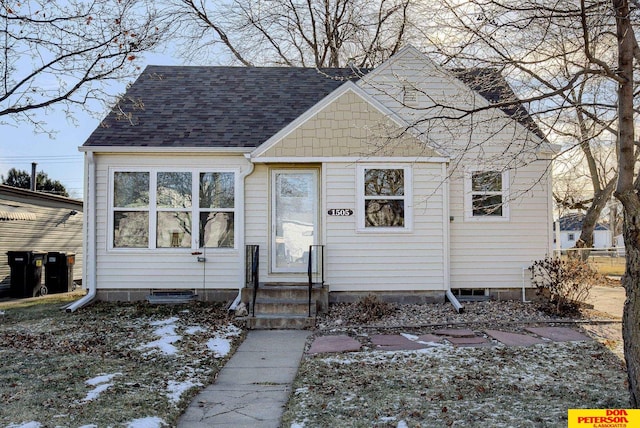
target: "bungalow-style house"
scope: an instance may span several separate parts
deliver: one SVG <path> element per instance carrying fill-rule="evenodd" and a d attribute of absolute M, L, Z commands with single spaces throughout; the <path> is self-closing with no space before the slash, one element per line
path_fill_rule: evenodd
<path fill-rule="evenodd" d="M 557 222 L 559 226 L 560 249 L 565 249 L 574 248 L 581 235 L 582 225 L 584 218 L 584 214 L 578 213 L 572 213 L 559 218 Z M 612 248 L 612 235 L 607 225 L 598 222 L 593 232 L 593 248 L 600 249 Z M 554 228 L 555 231 L 555 223 Z"/>
<path fill-rule="evenodd" d="M 0 185 L 0 256 L 4 258 L 0 265 L 0 297 L 9 293 L 11 283 L 10 266 L 7 253 L 13 251 L 71 252 L 76 253 L 73 271 L 75 281 L 81 281 L 82 277 L 83 244 L 82 225 L 83 202 L 75 199 L 3 185 Z M 44 285 L 45 274 L 43 270 L 41 279 Z"/>
<path fill-rule="evenodd" d="M 469 290 L 502 298 L 519 298 L 530 285 L 526 268 L 552 250 L 550 148 L 521 105 L 491 104 L 514 95 L 497 73 L 490 70 L 446 70 L 436 65 L 410 45 L 374 70 L 339 69 L 149 66 L 80 149 L 86 156 L 87 183 L 86 208 L 88 262 L 85 281 L 100 299 L 119 300 L 143 299 L 159 291 L 193 290 L 203 300 L 239 297 L 252 309 L 253 279 L 260 290 L 270 285 L 311 284 L 331 301 L 351 300 L 373 292 L 386 299 L 409 301 L 443 300 L 448 290 Z"/>

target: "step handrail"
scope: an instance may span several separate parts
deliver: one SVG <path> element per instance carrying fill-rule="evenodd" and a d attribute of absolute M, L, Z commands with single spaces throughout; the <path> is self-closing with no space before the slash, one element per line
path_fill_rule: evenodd
<path fill-rule="evenodd" d="M 257 295 L 257 291 L 259 286 L 259 245 L 246 245 L 246 269 L 245 274 L 246 278 L 245 283 L 246 287 L 253 286 L 252 304 L 251 308 L 252 316 L 255 317 L 255 307 Z"/>

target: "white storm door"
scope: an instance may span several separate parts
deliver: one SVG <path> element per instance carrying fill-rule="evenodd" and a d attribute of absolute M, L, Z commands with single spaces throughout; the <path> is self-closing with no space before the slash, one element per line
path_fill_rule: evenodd
<path fill-rule="evenodd" d="M 294 170 L 273 170 L 271 178 L 272 194 L 272 205 L 271 260 L 273 272 L 288 272 L 301 273 L 307 271 L 309 246 L 317 243 L 318 221 L 318 170 Z"/>

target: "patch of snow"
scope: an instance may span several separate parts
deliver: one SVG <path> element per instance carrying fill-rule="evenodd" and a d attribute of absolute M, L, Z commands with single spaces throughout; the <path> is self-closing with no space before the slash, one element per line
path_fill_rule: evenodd
<path fill-rule="evenodd" d="M 200 326 L 191 326 L 193 327 L 189 327 L 185 330 L 185 334 L 191 335 L 202 332 L 205 332 L 206 330 Z"/>
<path fill-rule="evenodd" d="M 94 424 L 87 424 L 89 425 L 85 425 L 78 427 L 81 428 L 98 428 L 98 425 Z"/>
<path fill-rule="evenodd" d="M 99 397 L 99 395 L 113 385 L 112 383 L 105 383 L 107 384 L 102 384 L 95 387 L 92 391 L 88 392 L 86 397 L 82 400 L 85 401 L 91 401 Z"/>
<path fill-rule="evenodd" d="M 150 325 L 153 326 L 161 326 L 170 324 L 174 324 L 180 319 L 177 317 L 173 317 L 163 320 L 161 320 L 150 322 Z"/>
<path fill-rule="evenodd" d="M 168 391 L 167 396 L 171 402 L 176 403 L 179 401 L 182 394 L 189 389 L 196 386 L 202 386 L 202 383 L 198 382 L 192 382 L 191 380 L 187 380 L 182 382 L 178 382 L 170 380 L 168 383 L 167 390 Z"/>
<path fill-rule="evenodd" d="M 5 315 L 5 311 L 0 311 L 0 315 Z"/>
<path fill-rule="evenodd" d="M 158 417 L 147 417 L 143 418 L 135 419 L 127 424 L 127 428 L 159 428 L 167 425 L 164 420 Z"/>
<path fill-rule="evenodd" d="M 121 376 L 123 374 L 118 372 L 118 373 L 109 374 L 101 375 L 85 381 L 86 384 L 93 386 L 104 383 L 110 382 L 113 378 L 117 376 Z"/>
<path fill-rule="evenodd" d="M 140 346 L 138 349 L 158 348 L 159 350 L 167 355 L 173 355 L 177 354 L 178 350 L 173 344 L 182 338 L 182 336 L 176 334 L 175 329 L 176 327 L 175 322 L 179 320 L 176 316 L 168 319 L 151 322 L 150 324 L 154 326 L 161 326 L 154 331 L 154 334 L 161 337 L 159 339 Z"/>
<path fill-rule="evenodd" d="M 408 428 L 408 424 L 403 420 L 402 420 L 398 422 L 397 427 L 398 428 Z"/>
<path fill-rule="evenodd" d="M 38 422 L 34 421 L 29 421 L 31 422 L 25 422 L 18 424 L 11 424 L 6 426 L 6 428 L 41 428 L 42 424 Z"/>
<path fill-rule="evenodd" d="M 394 416 L 388 416 L 379 418 L 380 420 L 380 421 L 384 422 L 395 421 L 397 418 Z M 403 422 L 402 420 L 401 422 Z"/>
<path fill-rule="evenodd" d="M 300 423 L 296 422 L 292 422 L 290 428 L 304 428 L 304 422 Z"/>
<path fill-rule="evenodd" d="M 154 348 L 158 348 L 162 352 L 167 355 L 174 355 L 178 352 L 176 347 L 172 345 L 174 343 L 180 340 L 182 338 L 179 336 L 168 336 L 146 344 L 139 347 L 141 349 Z"/>
<path fill-rule="evenodd" d="M 229 339 L 218 337 L 214 337 L 207 342 L 207 346 L 210 350 L 214 352 L 214 356 L 220 358 L 224 357 L 230 352 L 231 346 L 231 342 Z"/>
<path fill-rule="evenodd" d="M 401 335 L 402 336 L 409 340 L 413 341 L 417 341 L 419 340 L 419 336 L 414 335 L 406 333 L 400 333 Z"/>
<path fill-rule="evenodd" d="M 227 338 L 238 336 L 242 334 L 242 330 L 233 324 L 229 324 L 217 332 L 214 337 L 207 342 L 207 346 L 210 350 L 214 352 L 214 356 L 220 358 L 224 357 L 230 352 L 231 348 L 231 341 Z"/>
<path fill-rule="evenodd" d="M 296 395 L 303 393 L 304 393 L 308 392 L 309 388 L 307 387 L 300 387 L 302 388 L 297 388 L 294 393 Z"/>

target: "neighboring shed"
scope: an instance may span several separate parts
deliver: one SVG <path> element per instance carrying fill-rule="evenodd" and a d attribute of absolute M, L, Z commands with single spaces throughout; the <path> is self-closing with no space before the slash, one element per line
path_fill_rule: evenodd
<path fill-rule="evenodd" d="M 74 280 L 80 281 L 82 277 L 82 244 L 83 201 L 4 185 L 0 185 L 0 256 L 3 260 L 0 264 L 0 295 L 6 293 L 10 286 L 10 269 L 6 255 L 8 251 L 30 251 L 35 250 L 47 252 L 76 252 L 76 263 L 74 267 Z"/>
<path fill-rule="evenodd" d="M 563 216 L 558 220 L 560 231 L 560 248 L 562 249 L 573 248 L 580 237 L 582 228 L 582 224 L 584 219 L 584 215 L 580 213 L 574 213 Z M 612 238 L 611 233 L 607 225 L 601 223 L 597 223 L 594 232 L 594 241 L 593 248 L 610 248 L 612 245 Z"/>

